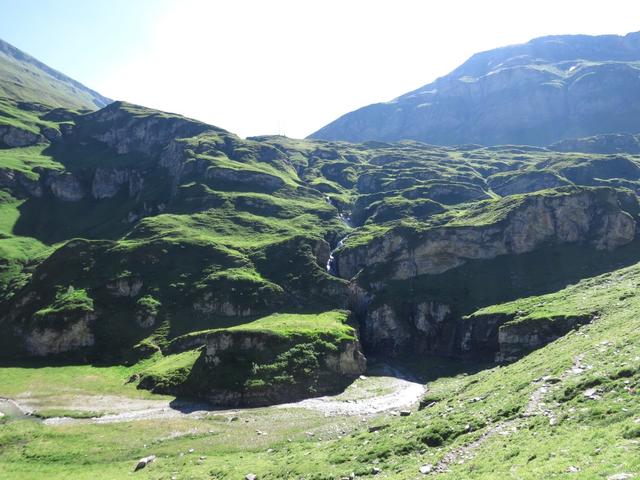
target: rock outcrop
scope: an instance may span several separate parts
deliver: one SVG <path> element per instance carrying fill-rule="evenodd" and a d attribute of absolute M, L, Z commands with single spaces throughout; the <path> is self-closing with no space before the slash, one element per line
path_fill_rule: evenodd
<path fill-rule="evenodd" d="M 512 267 L 501 274 L 530 286 L 528 263 L 517 259 L 543 248 L 577 248 L 608 252 L 629 244 L 636 239 L 638 207 L 635 194 L 608 188 L 568 188 L 485 204 L 481 210 L 466 218 L 420 230 L 407 226 L 397 226 L 365 243 L 356 244 L 338 251 L 339 273 L 352 281 L 350 307 L 360 318 L 362 342 L 367 350 L 392 355 L 404 355 L 407 351 L 467 357 L 510 359 L 551 341 L 578 323 L 569 321 L 533 324 L 532 330 L 522 330 L 523 324 L 507 324 L 508 319 L 484 318 L 479 322 L 471 323 L 461 320 L 465 310 L 486 297 L 498 301 L 509 297 L 509 281 L 504 292 L 487 293 L 499 288 L 479 280 L 483 272 L 503 268 L 512 259 Z M 468 263 L 475 265 L 472 270 L 462 271 Z M 496 281 L 492 276 L 486 274 L 487 281 Z"/>
<path fill-rule="evenodd" d="M 158 112 L 122 102 L 114 102 L 105 108 L 80 118 L 76 123 L 75 134 L 84 137 L 88 137 L 105 144 L 112 148 L 119 154 L 125 154 L 134 152 L 149 155 L 157 154 L 171 141 L 177 138 L 192 137 L 215 127 L 177 115 Z"/>
<path fill-rule="evenodd" d="M 65 321 L 66 325 L 62 327 L 37 327 L 29 330 L 23 333 L 27 352 L 30 356 L 43 357 L 53 355 L 64 354 L 77 351 L 84 348 L 93 347 L 95 344 L 95 338 L 91 326 L 91 322 L 97 318 L 94 314 L 88 313 L 75 320 Z"/>
<path fill-rule="evenodd" d="M 290 371 L 291 378 L 283 383 L 275 381 L 258 384 L 253 388 L 231 389 L 228 385 L 217 388 L 215 378 L 210 384 L 210 388 L 203 392 L 206 399 L 217 405 L 229 405 L 258 406 L 291 401 L 306 397 L 333 393 L 342 389 L 366 370 L 366 360 L 356 339 L 339 342 L 335 349 L 326 350 L 314 346 L 313 342 L 301 340 L 286 340 L 280 337 L 263 333 L 221 331 L 211 334 L 207 338 L 203 353 L 205 366 L 199 371 L 198 376 L 217 376 L 228 369 L 237 369 L 239 364 L 255 362 L 262 365 L 277 361 L 278 356 L 287 356 L 287 351 L 293 351 L 300 347 L 315 349 L 318 366 L 313 373 L 302 376 Z M 201 379 L 208 384 L 211 379 Z"/>
<path fill-rule="evenodd" d="M 636 218 L 623 207 L 630 201 L 637 208 L 636 197 L 607 188 L 594 190 L 572 190 L 556 195 L 535 194 L 515 201 L 508 199 L 498 201 L 495 206 L 485 206 L 489 212 L 495 207 L 495 214 L 473 220 L 466 224 L 460 221 L 422 230 L 399 227 L 394 228 L 364 245 L 351 248 L 349 246 L 338 252 L 338 270 L 343 277 L 352 278 L 361 270 L 384 265 L 391 279 L 405 279 L 427 274 L 438 274 L 459 266 L 470 260 L 491 259 L 501 255 L 516 255 L 532 251 L 546 244 L 587 243 L 598 249 L 613 249 L 631 242 L 636 236 Z"/>
<path fill-rule="evenodd" d="M 0 125 L 0 147 L 6 147 L 10 148 L 31 146 L 45 141 L 45 138 L 40 134 L 20 128 L 9 125 Z"/>
<path fill-rule="evenodd" d="M 516 320 L 512 314 L 481 314 L 472 315 L 464 319 L 460 324 L 459 343 L 458 347 L 461 355 L 476 358 L 481 358 L 492 361 L 503 362 L 513 361 L 563 336 L 573 330 L 592 321 L 595 315 L 585 315 L 563 316 L 522 320 Z"/>

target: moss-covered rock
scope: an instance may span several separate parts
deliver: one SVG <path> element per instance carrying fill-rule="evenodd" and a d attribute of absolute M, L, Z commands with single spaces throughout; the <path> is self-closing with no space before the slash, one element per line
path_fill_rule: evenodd
<path fill-rule="evenodd" d="M 347 324 L 348 312 L 333 311 L 317 315 L 291 314 L 276 314 L 236 327 L 192 334 L 174 340 L 172 350 L 176 352 L 186 348 L 186 352 L 174 353 L 166 357 L 141 374 L 140 387 L 159 392 L 183 395 L 207 400 L 215 405 L 234 406 L 252 406 L 274 404 L 338 391 L 365 371 L 366 361 L 361 352 L 354 328 Z"/>

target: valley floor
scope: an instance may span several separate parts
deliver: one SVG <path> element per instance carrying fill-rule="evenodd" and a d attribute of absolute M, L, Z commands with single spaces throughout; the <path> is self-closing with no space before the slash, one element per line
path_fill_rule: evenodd
<path fill-rule="evenodd" d="M 261 480 L 291 479 L 322 480 L 349 478 L 418 479 L 426 476 L 442 479 L 552 479 L 559 478 L 627 480 L 640 479 L 640 317 L 640 264 L 576 283 L 552 294 L 527 298 L 485 309 L 485 313 L 516 313 L 517 322 L 542 322 L 577 312 L 591 312 L 593 321 L 513 363 L 502 365 L 473 365 L 422 357 L 415 360 L 412 371 L 419 372 L 420 383 L 396 376 L 410 365 L 388 367 L 377 365 L 340 395 L 267 408 L 209 411 L 144 391 L 126 383 L 137 367 L 62 366 L 48 367 L 33 365 L 0 367 L 0 396 L 17 401 L 17 406 L 35 410 L 45 421 L 24 418 L 11 421 L 10 415 L 22 416 L 14 404 L 4 403 L 5 415 L 0 424 L 0 479 L 115 479 L 133 477 L 144 479 L 242 479 L 251 472 Z M 137 459 L 154 454 L 158 460 L 139 472 L 133 472 Z M 401 416 L 399 410 L 413 407 L 420 397 L 420 406 Z"/>
<path fill-rule="evenodd" d="M 367 372 L 340 394 L 262 408 L 212 410 L 208 405 L 179 400 L 168 396 L 154 395 L 125 383 L 132 370 L 125 367 L 57 366 L 0 367 L 0 378 L 6 379 L 0 387 L 0 413 L 4 413 L 4 424 L 0 424 L 0 469 L 11 478 L 29 478 L 41 474 L 51 478 L 119 478 L 132 472 L 138 458 L 167 449 L 164 445 L 175 444 L 175 454 L 183 464 L 203 465 L 208 455 L 242 455 L 238 452 L 288 442 L 321 442 L 366 429 L 371 422 L 399 415 L 401 410 L 415 409 L 426 390 L 424 384 L 404 373 L 407 368 L 398 368 L 382 363 L 374 363 Z M 166 478 L 166 467 L 159 461 L 146 471 L 154 478 Z M 106 457 L 102 449 L 122 451 L 122 458 Z M 177 478 L 200 478 L 191 474 L 181 476 L 183 466 L 175 466 Z M 86 434 L 90 439 L 86 445 L 97 443 L 86 451 L 80 438 Z M 32 461 L 41 455 L 49 457 L 46 462 Z M 21 438 L 22 442 L 11 445 L 11 438 Z"/>

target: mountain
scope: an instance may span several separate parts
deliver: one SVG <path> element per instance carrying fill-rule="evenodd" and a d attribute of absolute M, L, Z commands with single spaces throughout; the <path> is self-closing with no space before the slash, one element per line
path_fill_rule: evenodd
<path fill-rule="evenodd" d="M 640 32 L 624 35 L 587 36 L 583 35 L 541 37 L 524 44 L 495 49 L 476 54 L 451 73 L 389 102 L 369 105 L 343 116 L 312 134 L 309 138 L 358 142 L 372 140 L 381 141 L 416 140 L 439 145 L 472 144 L 490 145 L 505 144 L 547 145 L 568 138 L 613 133 L 640 133 Z"/>
<path fill-rule="evenodd" d="M 639 469 L 640 377 L 640 158 L 621 149 L 636 145 L 636 136 L 601 136 L 553 146 L 436 146 L 414 141 L 353 143 L 268 136 L 243 139 L 222 128 L 176 114 L 119 101 L 89 112 L 22 100 L 0 98 L 0 455 L 2 478 L 128 478 L 135 468 L 145 478 L 405 478 L 433 473 L 444 478 L 584 478 L 631 479 Z"/>
<path fill-rule="evenodd" d="M 60 107 L 74 109 L 94 110 L 108 105 L 112 101 L 63 74 L 51 68 L 6 42 L 0 39 L 0 97 L 4 97 L 20 102 L 42 103 L 52 107 Z"/>

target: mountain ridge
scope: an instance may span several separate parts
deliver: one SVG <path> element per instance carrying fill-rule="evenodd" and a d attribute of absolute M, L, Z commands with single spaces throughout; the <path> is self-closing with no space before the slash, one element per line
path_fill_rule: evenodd
<path fill-rule="evenodd" d="M 584 35 L 540 37 L 523 44 L 513 45 L 477 53 L 450 73 L 388 102 L 372 104 L 346 114 L 312 134 L 308 138 L 362 142 L 368 140 L 393 141 L 408 139 L 443 145 L 478 143 L 483 145 L 510 144 L 546 145 L 568 138 L 607 133 L 634 133 L 640 130 L 640 83 L 637 79 L 640 59 L 640 32 L 624 35 L 588 36 Z"/>
<path fill-rule="evenodd" d="M 101 108 L 109 104 L 111 100 L 62 73 L 54 69 L 0 38 L 0 96 L 4 96 L 13 100 L 30 102 L 35 101 L 45 103 L 54 107 L 94 109 Z"/>

